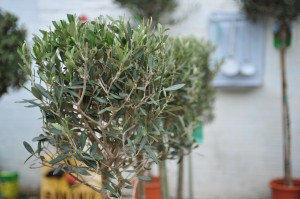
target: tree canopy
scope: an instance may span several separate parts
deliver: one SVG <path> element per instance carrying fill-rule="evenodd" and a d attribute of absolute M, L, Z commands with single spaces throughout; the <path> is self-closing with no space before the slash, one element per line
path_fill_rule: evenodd
<path fill-rule="evenodd" d="M 18 48 L 20 44 L 24 42 L 26 34 L 25 28 L 20 28 L 17 23 L 18 19 L 17 17 L 10 13 L 0 10 L 0 69 L 0 98 L 3 94 L 7 93 L 9 88 L 13 88 L 15 89 L 20 88 L 20 84 L 24 83 L 26 80 L 24 73 L 19 66 L 18 63 L 21 62 L 21 59 L 17 52 L 17 48 Z"/>

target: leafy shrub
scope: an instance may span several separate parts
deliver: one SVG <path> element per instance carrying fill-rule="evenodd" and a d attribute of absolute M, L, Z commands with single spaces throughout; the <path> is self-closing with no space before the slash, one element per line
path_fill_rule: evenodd
<path fill-rule="evenodd" d="M 210 54 L 214 51 L 214 47 L 208 42 L 194 38 L 175 38 L 168 41 L 173 44 L 169 52 L 174 65 L 176 66 L 175 77 L 170 84 L 175 84 L 182 83 L 186 85 L 182 88 L 174 93 L 174 100 L 168 105 L 168 110 L 172 110 L 172 113 L 167 112 L 165 123 L 165 130 L 172 132 L 169 144 L 171 148 L 170 154 L 170 158 L 179 158 L 191 151 L 195 143 L 193 136 L 194 130 L 203 123 L 211 121 L 213 119 L 213 115 L 212 111 L 215 97 L 215 88 L 210 85 L 219 67 L 219 62 L 215 67 L 210 66 Z"/>
<path fill-rule="evenodd" d="M 121 189 L 131 185 L 130 180 L 135 173 L 139 175 L 152 162 L 157 162 L 164 154 L 155 152 L 157 144 L 164 148 L 163 141 L 165 133 L 161 125 L 161 117 L 164 113 L 168 104 L 173 98 L 172 91 L 179 89 L 183 86 L 170 84 L 172 77 L 173 65 L 169 65 L 169 59 L 166 47 L 167 38 L 162 27 L 158 26 L 156 35 L 151 28 L 151 24 L 140 24 L 134 29 L 122 19 L 116 20 L 100 18 L 84 23 L 68 14 L 68 21 L 53 22 L 54 30 L 42 31 L 42 37 L 34 36 L 33 55 L 28 54 L 25 43 L 19 52 L 23 59 L 23 69 L 30 77 L 32 84 L 31 91 L 36 99 L 23 101 L 34 107 L 39 107 L 43 115 L 43 134 L 33 139 L 39 143 L 35 152 L 28 143 L 24 142 L 25 147 L 34 156 L 41 159 L 43 163 L 54 167 L 56 172 L 61 170 L 70 173 L 78 179 L 84 181 L 82 176 L 97 173 L 102 175 L 103 189 L 85 183 L 101 193 L 106 199 L 108 190 L 114 198 L 121 195 Z M 129 167 L 134 169 L 133 175 L 124 178 L 126 172 L 130 172 Z M 72 158 L 84 164 L 76 165 L 71 163 Z M 32 60 L 36 68 L 37 77 L 31 67 Z M 46 159 L 45 154 L 50 155 L 50 160 Z M 48 145 L 55 147 L 53 151 Z"/>
<path fill-rule="evenodd" d="M 24 83 L 26 80 L 25 76 L 23 72 L 18 65 L 21 60 L 17 53 L 17 49 L 20 44 L 24 42 L 26 33 L 23 28 L 18 27 L 17 22 L 18 21 L 17 17 L 10 13 L 6 12 L 0 10 L 0 69 L 0 98 L 4 94 L 8 92 L 8 88 L 12 88 L 16 89 L 20 87 L 20 84 Z"/>

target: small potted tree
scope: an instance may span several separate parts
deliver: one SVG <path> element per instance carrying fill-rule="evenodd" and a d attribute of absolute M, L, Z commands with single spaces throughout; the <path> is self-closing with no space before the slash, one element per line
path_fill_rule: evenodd
<path fill-rule="evenodd" d="M 22 67 L 31 80 L 31 85 L 28 89 L 36 99 L 23 101 L 41 109 L 43 117 L 43 133 L 33 140 L 38 142 L 36 151 L 25 141 L 24 145 L 31 155 L 41 160 L 43 165 L 55 168 L 54 173 L 61 171 L 68 173 L 77 180 L 99 192 L 103 198 L 121 197 L 122 188 L 131 188 L 131 180 L 136 174 L 140 180 L 148 180 L 142 173 L 153 162 L 158 163 L 160 157 L 164 156 L 163 152 L 158 153 L 156 149 L 157 145 L 163 146 L 163 131 L 160 126 L 161 118 L 173 97 L 172 92 L 182 87 L 184 85 L 171 85 L 169 79 L 173 78 L 169 73 L 168 56 L 166 48 L 166 36 L 162 27 L 158 25 L 157 34 L 153 33 L 150 22 L 144 25 L 140 24 L 134 29 L 121 18 L 116 20 L 101 17 L 93 21 L 83 22 L 72 15 L 68 15 L 68 20 L 53 22 L 53 29 L 46 31 L 41 31 L 42 36 L 33 36 L 34 43 L 32 47 L 32 54 L 28 53 L 26 43 L 19 51 L 23 60 Z M 102 185 L 94 186 L 84 179 L 84 175 L 93 175 L 94 173 L 102 175 Z M 139 189 L 140 198 L 144 198 L 142 182 Z M 30 67 L 33 63 L 35 70 Z"/>
<path fill-rule="evenodd" d="M 174 93 L 174 101 L 170 102 L 168 110 L 173 111 L 176 113 L 168 112 L 164 123 L 166 130 L 172 133 L 169 140 L 170 152 L 168 158 L 173 159 L 179 159 L 178 175 L 177 199 L 183 198 L 183 190 L 184 156 L 189 154 L 189 162 L 190 166 L 189 171 L 189 191 L 190 198 L 193 198 L 193 193 L 191 159 L 190 153 L 202 140 L 202 125 L 207 122 L 211 121 L 213 118 L 212 110 L 215 96 L 215 89 L 210 85 L 217 71 L 219 63 L 215 66 L 210 66 L 210 54 L 214 51 L 214 47 L 208 42 L 194 38 L 178 38 L 174 39 L 170 39 L 172 46 L 170 50 L 171 57 L 176 70 L 173 72 L 176 74 L 172 80 L 172 84 L 176 84 L 180 82 L 186 85 L 183 88 Z"/>
<path fill-rule="evenodd" d="M 197 145 L 197 143 L 201 143 L 201 133 L 203 123 L 210 122 L 213 117 L 212 110 L 214 102 L 215 90 L 210 84 L 217 71 L 219 63 L 214 66 L 210 66 L 210 54 L 214 51 L 214 47 L 208 42 L 194 38 L 169 38 L 167 42 L 169 69 L 168 73 L 170 77 L 168 84 L 175 85 L 164 90 L 166 91 L 177 90 L 173 94 L 173 99 L 168 105 L 162 118 L 161 124 L 166 135 L 164 141 L 164 145 L 169 149 L 168 154 L 164 152 L 165 148 L 160 144 L 157 145 L 157 151 L 166 155 L 161 157 L 161 161 L 159 166 L 160 172 L 159 178 L 153 177 L 156 180 L 151 184 L 147 184 L 149 188 L 145 190 L 150 194 L 145 198 L 157 198 L 169 199 L 170 195 L 168 189 L 167 168 L 166 170 L 165 160 L 170 159 L 179 159 L 177 198 L 183 198 L 183 173 L 184 157 L 190 154 Z M 193 185 L 189 182 L 190 198 L 193 198 Z M 192 181 L 192 170 L 190 170 L 189 180 Z"/>
<path fill-rule="evenodd" d="M 7 93 L 9 88 L 17 89 L 20 88 L 20 84 L 22 84 L 26 81 L 26 77 L 24 73 L 20 68 L 18 64 L 21 59 L 17 52 L 17 48 L 18 48 L 20 44 L 24 42 L 26 35 L 25 29 L 19 27 L 17 23 L 18 20 L 17 17 L 10 13 L 0 10 L 0 69 L 0 80 L 1 78 L 0 87 L 0 97 L 6 93 Z"/>
<path fill-rule="evenodd" d="M 289 108 L 288 101 L 287 88 L 286 67 L 285 60 L 286 50 L 291 41 L 290 28 L 290 23 L 298 18 L 300 14 L 300 1 L 292 0 L 240 0 L 239 2 L 242 8 L 248 16 L 257 20 L 262 19 L 267 16 L 274 17 L 277 21 L 274 31 L 274 39 L 275 47 L 278 47 L 280 51 L 281 73 L 282 97 L 283 125 L 284 149 L 284 175 L 283 179 L 275 179 L 271 181 L 270 185 L 273 191 L 273 198 L 276 199 L 293 199 L 300 198 L 300 180 L 295 179 L 292 177 L 291 160 L 291 138 L 290 127 Z"/>

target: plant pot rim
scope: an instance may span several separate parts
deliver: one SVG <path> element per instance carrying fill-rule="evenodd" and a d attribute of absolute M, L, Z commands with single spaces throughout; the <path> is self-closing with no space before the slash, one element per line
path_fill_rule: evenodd
<path fill-rule="evenodd" d="M 275 178 L 277 179 L 272 179 L 270 182 L 270 187 L 273 189 L 279 190 L 292 191 L 300 191 L 300 179 L 292 179 L 292 180 L 294 184 L 293 186 L 284 185 L 283 183 L 284 179 L 282 178 Z"/>
<path fill-rule="evenodd" d="M 158 189 L 156 188 L 160 187 L 160 177 L 156 176 L 151 176 L 152 180 L 151 182 L 145 182 L 145 187 L 148 189 Z"/>
<path fill-rule="evenodd" d="M 157 187 L 160 187 L 160 177 L 158 176 L 150 176 L 152 179 L 153 180 L 149 182 L 145 181 L 144 182 L 146 188 L 149 189 L 157 189 Z M 133 179 L 132 182 L 133 185 L 136 179 Z"/>

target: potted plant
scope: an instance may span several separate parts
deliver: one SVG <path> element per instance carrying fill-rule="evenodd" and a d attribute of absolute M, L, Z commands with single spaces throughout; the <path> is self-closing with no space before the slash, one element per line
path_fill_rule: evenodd
<path fill-rule="evenodd" d="M 212 112 L 215 95 L 215 89 L 210 85 L 219 67 L 219 62 L 214 66 L 210 66 L 210 54 L 214 51 L 214 47 L 208 42 L 194 38 L 175 38 L 169 40 L 172 44 L 172 48 L 170 48 L 170 53 L 176 69 L 174 79 L 171 80 L 173 85 L 180 82 L 186 85 L 183 88 L 174 93 L 174 99 L 169 105 L 164 122 L 165 130 L 171 132 L 171 135 L 168 144 L 170 148 L 170 153 L 168 158 L 173 159 L 179 159 L 178 170 L 178 178 L 177 197 L 178 199 L 183 198 L 183 190 L 184 156 L 189 154 L 189 191 L 190 198 L 193 198 L 193 190 L 191 160 L 191 152 L 202 140 L 202 125 L 207 122 L 210 122 L 213 118 Z"/>
<path fill-rule="evenodd" d="M 7 93 L 9 88 L 17 89 L 20 88 L 20 84 L 22 84 L 26 81 L 26 77 L 24 73 L 18 65 L 21 59 L 17 52 L 18 46 L 24 41 L 26 36 L 26 32 L 24 28 L 20 28 L 17 23 L 18 22 L 18 18 L 12 14 L 4 11 L 0 10 L 0 67 L 0 80 L 1 78 L 0 87 L 0 97 Z"/>
<path fill-rule="evenodd" d="M 291 41 L 290 28 L 290 23 L 298 18 L 300 14 L 300 2 L 292 0 L 291 1 L 275 0 L 240 0 L 239 2 L 242 8 L 248 16 L 257 20 L 262 19 L 267 16 L 273 17 L 278 21 L 275 25 L 274 39 L 275 47 L 278 47 L 280 51 L 281 73 L 282 105 L 283 117 L 284 157 L 284 177 L 281 179 L 275 179 L 270 182 L 270 185 L 273 191 L 273 199 L 285 199 L 300 198 L 300 180 L 294 179 L 292 175 L 291 162 L 291 143 L 290 122 L 287 89 L 286 67 L 285 60 L 286 50 Z"/>
<path fill-rule="evenodd" d="M 133 29 L 130 24 L 125 22 L 122 18 L 115 20 L 101 17 L 93 21 L 82 22 L 73 15 L 68 15 L 68 21 L 62 20 L 53 23 L 53 28 L 47 31 L 41 30 L 41 36 L 34 36 L 31 55 L 27 50 L 26 42 L 19 51 L 23 61 L 22 68 L 31 79 L 31 88 L 27 88 L 34 96 L 34 100 L 23 100 L 31 106 L 40 108 L 43 118 L 43 132 L 33 140 L 38 142 L 36 151 L 25 141 L 24 147 L 35 157 L 41 160 L 42 164 L 55 168 L 54 173 L 61 171 L 68 173 L 77 180 L 102 194 L 102 198 L 121 197 L 123 188 L 131 188 L 131 179 L 137 175 L 139 180 L 149 180 L 142 174 L 152 162 L 158 163 L 160 157 L 164 156 L 163 151 L 157 152 L 156 145 L 163 146 L 164 132 L 160 125 L 162 116 L 173 98 L 173 92 L 185 86 L 170 84 L 172 76 L 168 73 L 169 69 L 166 42 L 167 36 L 161 26 L 157 26 L 157 34 L 153 33 L 150 22 L 146 24 L 140 24 Z M 91 185 L 83 176 L 95 174 L 94 173 L 102 175 L 102 186 Z M 139 183 L 140 198 L 144 198 L 143 183 Z M 35 69 L 30 68 L 33 63 Z"/>

